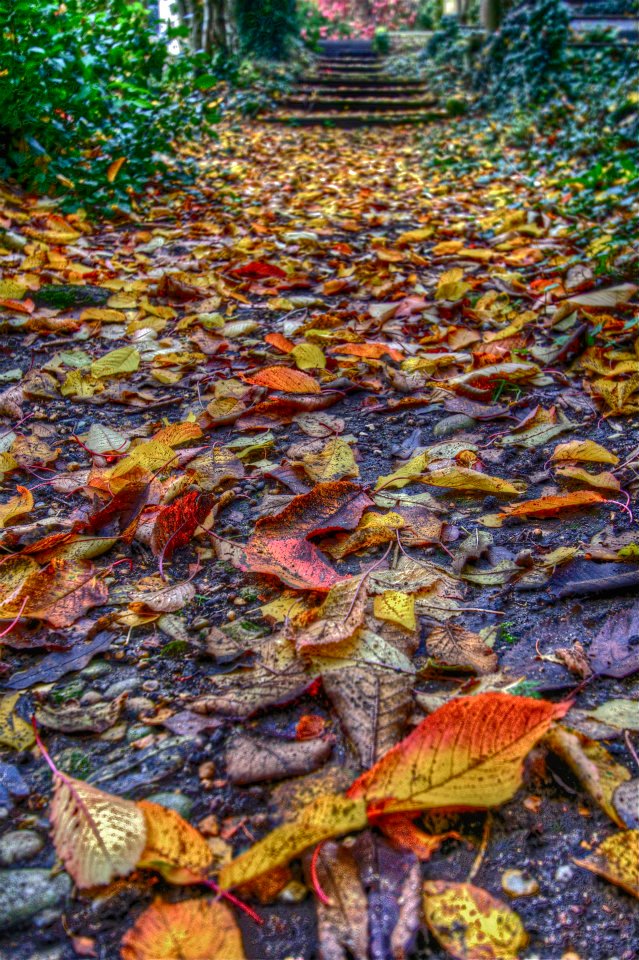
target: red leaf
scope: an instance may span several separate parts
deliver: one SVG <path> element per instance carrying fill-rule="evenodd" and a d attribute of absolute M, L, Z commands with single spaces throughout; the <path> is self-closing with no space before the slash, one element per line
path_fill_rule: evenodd
<path fill-rule="evenodd" d="M 151 546 L 154 556 L 162 555 L 163 559 L 170 559 L 176 549 L 185 545 L 189 542 L 199 524 L 203 522 L 214 502 L 214 497 L 208 494 L 201 494 L 196 491 L 190 491 L 159 512 L 154 526 L 151 541 Z"/>
<path fill-rule="evenodd" d="M 263 261 L 252 261 L 241 267 L 236 268 L 230 271 L 234 276 L 252 278 L 257 279 L 271 277 L 276 277 L 282 279 L 286 278 L 287 274 L 281 268 Z"/>

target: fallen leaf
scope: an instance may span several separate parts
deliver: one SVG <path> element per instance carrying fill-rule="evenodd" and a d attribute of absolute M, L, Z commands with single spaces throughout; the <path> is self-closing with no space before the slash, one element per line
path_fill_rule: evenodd
<path fill-rule="evenodd" d="M 480 675 L 493 673 L 497 670 L 498 659 L 495 653 L 487 646 L 479 635 L 459 625 L 447 623 L 434 629 L 427 635 L 426 646 L 428 654 L 439 662 L 447 666 L 468 669 Z"/>
<path fill-rule="evenodd" d="M 137 867 L 157 870 L 169 883 L 180 884 L 198 883 L 205 876 L 213 860 L 213 855 L 203 836 L 175 811 L 149 801 L 139 801 L 136 806 L 143 816 L 145 827 L 146 841 L 137 861 Z"/>
<path fill-rule="evenodd" d="M 295 370 L 284 366 L 272 366 L 264 368 L 254 375 L 244 377 L 247 382 L 274 390 L 286 393 L 317 394 L 321 392 L 319 383 L 313 378 L 299 370 Z"/>
<path fill-rule="evenodd" d="M 121 960 L 244 960 L 245 956 L 241 935 L 231 911 L 224 903 L 202 899 L 167 903 L 158 898 L 139 917 L 133 927 L 124 935 L 121 945 Z"/>
<path fill-rule="evenodd" d="M 434 809 L 486 809 L 504 803 L 514 795 L 521 782 L 524 758 L 537 741 L 545 734 L 552 722 L 566 712 L 568 704 L 556 704 L 500 693 L 486 693 L 454 699 L 430 715 L 404 740 L 390 751 L 373 767 L 355 781 L 346 795 L 352 798 L 365 798 L 369 816 L 375 817 L 392 813 Z"/>
<path fill-rule="evenodd" d="M 424 914 L 429 930 L 450 955 L 461 960 L 516 960 L 527 945 L 528 937 L 519 916 L 508 906 L 484 890 L 469 883 L 455 883 L 443 881 L 426 881 L 424 885 Z"/>
<path fill-rule="evenodd" d="M 625 890 L 632 895 L 639 898 L 639 829 L 618 832 L 609 837 L 600 844 L 591 855 L 583 859 L 574 859 L 575 863 L 601 876 Z"/>

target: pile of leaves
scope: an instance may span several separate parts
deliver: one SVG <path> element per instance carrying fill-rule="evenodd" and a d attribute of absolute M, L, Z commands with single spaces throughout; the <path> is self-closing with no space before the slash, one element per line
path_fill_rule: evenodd
<path fill-rule="evenodd" d="M 19 960 L 58 937 L 62 949 L 140 960 L 302 956 L 405 957 L 510 958 L 578 950 L 597 960 L 619 953 L 632 934 L 638 844 L 636 719 L 638 538 L 634 512 L 639 451 L 628 423 L 639 411 L 638 287 L 595 274 L 596 259 L 573 222 L 547 203 L 552 181 L 503 175 L 518 154 L 506 145 L 499 165 L 465 119 L 424 137 L 418 130 L 280 130 L 269 125 L 220 125 L 219 151 L 201 157 L 197 192 L 165 194 L 138 222 L 94 224 L 3 187 L 0 323 L 5 340 L 0 407 L 2 669 L 8 693 L 0 702 L 0 736 L 10 755 L 4 774 L 14 827 L 50 822 L 51 840 L 40 862 L 50 867 L 57 856 L 79 891 L 61 921 L 41 935 L 9 929 L 6 946 Z M 192 798 L 194 823 L 148 798 L 157 781 Z"/>

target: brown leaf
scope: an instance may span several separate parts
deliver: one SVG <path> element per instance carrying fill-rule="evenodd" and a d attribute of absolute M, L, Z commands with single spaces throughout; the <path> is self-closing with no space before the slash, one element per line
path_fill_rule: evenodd
<path fill-rule="evenodd" d="M 488 674 L 496 671 L 498 664 L 498 659 L 494 651 L 487 646 L 479 635 L 458 625 L 450 623 L 446 623 L 432 630 L 426 639 L 427 653 L 438 661 L 447 666 L 457 667 L 470 670 L 478 674 Z"/>
<path fill-rule="evenodd" d="M 229 779 L 234 785 L 244 785 L 302 775 L 313 771 L 323 764 L 332 753 L 333 744 L 330 738 L 289 741 L 281 739 L 250 736 L 238 733 L 230 742 L 226 751 L 226 766 Z"/>

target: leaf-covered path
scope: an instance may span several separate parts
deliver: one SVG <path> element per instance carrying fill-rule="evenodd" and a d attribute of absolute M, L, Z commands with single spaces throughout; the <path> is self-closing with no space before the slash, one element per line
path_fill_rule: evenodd
<path fill-rule="evenodd" d="M 193 145 L 202 173 L 193 190 L 156 198 L 138 221 L 93 224 L 2 188 L 0 410 L 2 659 L 0 823 L 0 956 L 20 960 L 118 957 L 128 960 L 321 957 L 327 960 L 445 957 L 505 956 L 632 960 L 637 939 L 637 721 L 639 537 L 632 512 L 639 455 L 634 417 L 639 409 L 636 287 L 596 272 L 596 224 L 561 215 L 565 188 L 542 170 L 523 172 L 516 149 L 492 148 L 470 123 L 447 126 L 348 131 L 225 124 L 215 145 Z M 206 876 L 234 889 L 264 923 L 237 907 L 206 906 Z M 33 712 L 56 773 L 53 777 L 27 721 Z M 68 870 L 50 880 L 57 852 Z M 171 805 L 194 829 L 159 809 Z"/>

